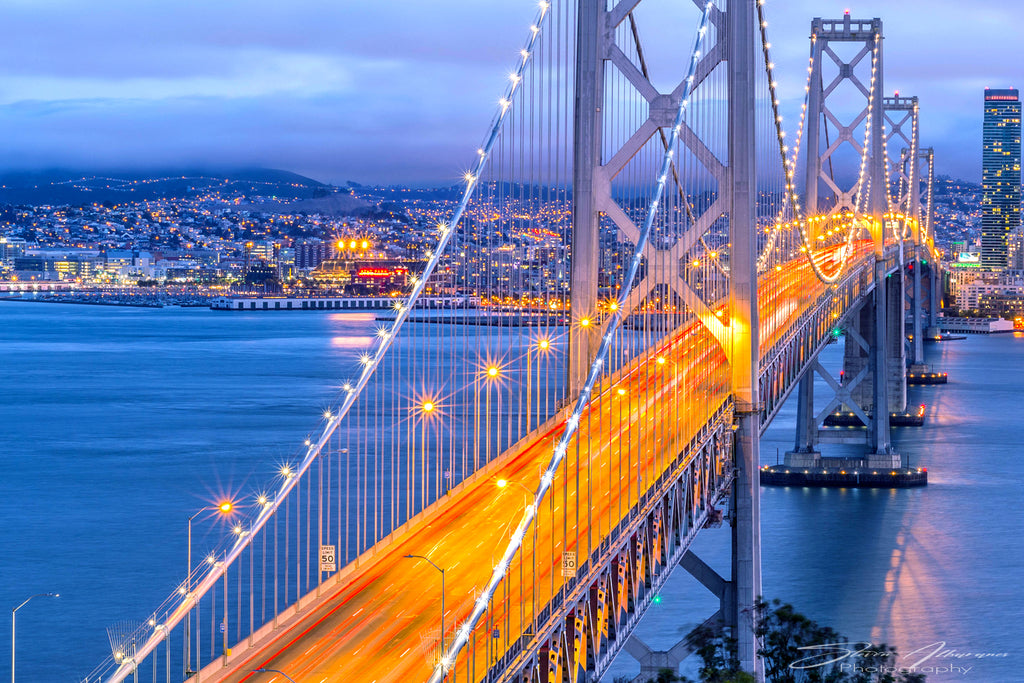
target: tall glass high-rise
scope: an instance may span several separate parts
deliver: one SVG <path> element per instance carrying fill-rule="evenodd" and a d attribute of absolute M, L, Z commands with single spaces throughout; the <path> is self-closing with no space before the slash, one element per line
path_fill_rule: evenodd
<path fill-rule="evenodd" d="M 1020 226 L 1021 176 L 1021 105 L 1017 89 L 986 89 L 984 108 L 982 183 L 983 187 L 982 246 L 981 265 L 986 268 L 1002 269 L 1007 267 L 1007 237 Z"/>

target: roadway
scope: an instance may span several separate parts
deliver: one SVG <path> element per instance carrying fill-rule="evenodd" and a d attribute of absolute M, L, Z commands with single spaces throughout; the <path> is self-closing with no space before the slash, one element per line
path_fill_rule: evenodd
<path fill-rule="evenodd" d="M 550 457 L 551 441 L 562 433 L 564 422 L 552 419 L 530 442 L 518 445 L 500 457 L 485 473 L 446 495 L 447 504 L 432 511 L 339 584 L 324 583 L 324 596 L 298 619 L 236 657 L 225 670 L 218 660 L 201 673 L 202 682 L 285 681 L 279 674 L 252 674 L 256 668 L 280 669 L 298 682 L 341 681 L 372 683 L 421 681 L 428 679 L 441 616 L 440 574 L 426 562 L 404 558 L 409 554 L 426 555 L 446 570 L 445 621 L 448 639 L 471 610 L 477 588 L 485 585 L 526 505 L 526 489 L 534 490 Z M 725 352 L 699 323 L 692 322 L 674 331 L 609 379 L 597 390 L 547 499 L 539 511 L 535 534 L 530 533 L 490 609 L 448 681 L 480 681 L 489 664 L 501 656 L 560 588 L 562 551 L 577 550 L 579 563 L 626 514 L 666 465 L 728 399 L 730 372 Z M 762 303 L 761 348 L 768 349 L 825 289 L 802 258 L 782 270 L 766 273 L 758 287 Z M 498 478 L 517 483 L 501 490 L 495 485 Z M 575 512 L 574 519 L 562 515 L 564 509 Z"/>

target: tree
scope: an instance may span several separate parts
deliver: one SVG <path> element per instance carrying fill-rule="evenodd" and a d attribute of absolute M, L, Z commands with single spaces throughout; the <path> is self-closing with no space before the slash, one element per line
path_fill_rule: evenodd
<path fill-rule="evenodd" d="M 896 649 L 884 644 L 853 643 L 830 627 L 822 626 L 795 610 L 793 606 L 776 599 L 769 603 L 760 599 L 755 606 L 755 633 L 760 644 L 759 653 L 764 663 L 766 683 L 925 683 L 924 674 L 898 670 Z M 702 625 L 692 631 L 687 638 L 701 661 L 699 683 L 753 683 L 754 677 L 740 670 L 735 639 L 722 631 Z M 656 679 L 656 683 L 693 682 L 676 676 L 674 672 L 666 670 L 669 677 Z"/>

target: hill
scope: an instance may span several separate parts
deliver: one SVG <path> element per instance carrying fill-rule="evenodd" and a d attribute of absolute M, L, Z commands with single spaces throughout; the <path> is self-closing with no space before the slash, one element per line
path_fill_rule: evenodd
<path fill-rule="evenodd" d="M 334 188 L 318 181 L 290 172 L 274 169 L 237 169 L 233 170 L 185 169 L 116 172 L 108 171 L 101 173 L 63 169 L 26 172 L 20 171 L 0 172 L 0 203 L 19 205 L 79 205 L 96 203 L 215 196 L 230 198 L 259 196 L 285 200 L 314 198 L 332 193 Z"/>

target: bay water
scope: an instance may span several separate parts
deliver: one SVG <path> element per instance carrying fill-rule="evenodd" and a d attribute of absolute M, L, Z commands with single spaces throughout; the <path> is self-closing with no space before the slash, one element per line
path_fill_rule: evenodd
<path fill-rule="evenodd" d="M 307 434 L 316 428 L 375 331 L 368 314 L 312 312 L 225 313 L 199 309 L 154 309 L 1 302 L 0 323 L 0 605 L 12 608 L 34 593 L 60 592 L 61 598 L 37 598 L 17 612 L 17 652 L 19 681 L 79 681 L 110 652 L 105 629 L 124 620 L 142 620 L 179 584 L 185 573 L 186 519 L 223 496 L 251 493 L 270 481 L 281 462 L 294 461 Z M 762 549 L 765 597 L 777 597 L 855 641 L 893 644 L 934 681 L 1024 682 L 1024 490 L 1024 337 L 996 335 L 928 345 L 928 361 L 951 375 L 948 386 L 910 388 L 910 404 L 926 404 L 927 427 L 894 429 L 895 445 L 913 464 L 929 468 L 929 487 L 909 490 L 762 488 Z M 667 649 L 717 609 L 716 601 L 682 571 L 676 573 L 640 628 L 639 636 L 654 649 Z M 792 445 L 795 399 L 785 406 L 762 440 L 762 464 L 772 464 Z M 728 527 L 700 535 L 695 552 L 728 577 Z M 195 548 L 214 543 L 225 531 L 215 520 L 198 518 L 192 535 Z M 841 343 L 823 352 L 824 365 L 838 373 Z M 634 674 L 637 666 L 622 654 L 612 675 Z M 824 455 L 854 454 L 855 448 L 824 445 Z"/>

